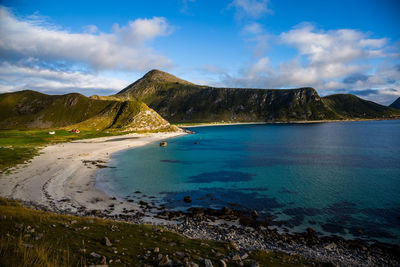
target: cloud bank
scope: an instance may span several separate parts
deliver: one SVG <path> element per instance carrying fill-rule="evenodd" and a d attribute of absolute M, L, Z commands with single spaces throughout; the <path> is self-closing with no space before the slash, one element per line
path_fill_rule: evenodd
<path fill-rule="evenodd" d="M 51 88 L 55 90 L 66 91 L 70 88 L 80 89 L 85 88 L 119 90 L 124 82 L 102 77 L 100 73 L 107 70 L 132 72 L 137 71 L 143 72 L 153 68 L 167 69 L 173 65 L 172 61 L 166 57 L 158 54 L 149 44 L 158 37 L 171 35 L 173 29 L 164 17 L 155 17 L 147 19 L 140 18 L 129 22 L 125 26 L 114 25 L 111 33 L 101 33 L 95 25 L 87 25 L 82 33 L 69 32 L 54 25 L 50 25 L 39 18 L 18 18 L 8 9 L 0 6 L 0 91 L 8 91 L 17 88 L 42 88 L 42 91 Z M 60 69 L 60 65 L 67 66 Z M 17 75 L 20 79 L 14 79 Z"/>
<path fill-rule="evenodd" d="M 229 86 L 240 87 L 267 88 L 285 88 L 311 86 L 319 90 L 322 95 L 339 92 L 349 92 L 387 104 L 400 95 L 400 82 L 399 53 L 393 52 L 388 39 L 384 38 L 371 38 L 370 35 L 353 29 L 343 29 L 323 31 L 310 24 L 303 23 L 286 32 L 267 40 L 277 40 L 275 45 L 288 47 L 297 51 L 296 55 L 290 60 L 282 62 L 276 66 L 272 66 L 268 53 L 263 52 L 263 56 L 256 56 L 261 53 L 255 53 L 256 59 L 254 63 L 243 67 L 238 75 L 225 74 L 221 76 L 225 84 Z M 256 41 L 255 50 L 259 50 L 270 44 L 265 39 L 267 35 L 263 30 L 261 24 L 253 23 L 244 27 L 244 32 L 253 36 Z"/>

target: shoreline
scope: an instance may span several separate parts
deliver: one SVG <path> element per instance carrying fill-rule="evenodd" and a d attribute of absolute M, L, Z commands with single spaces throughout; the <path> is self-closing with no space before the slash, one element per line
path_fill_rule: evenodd
<path fill-rule="evenodd" d="M 248 125 L 269 124 L 303 124 L 322 123 L 343 122 L 347 122 L 368 121 L 381 121 L 400 120 L 400 118 L 394 118 L 388 119 L 390 118 L 379 119 L 375 118 L 373 119 L 359 119 L 337 120 L 315 120 L 309 121 L 311 120 L 297 121 L 291 121 L 259 122 L 208 122 L 202 123 L 184 124 L 186 123 L 178 124 L 172 124 L 174 125 L 183 128 L 200 127 L 221 126 Z"/>
<path fill-rule="evenodd" d="M 84 209 L 91 210 L 105 210 L 112 204 L 116 205 L 115 214 L 122 213 L 124 209 L 137 209 L 137 204 L 122 202 L 109 196 L 95 187 L 95 174 L 98 168 L 104 168 L 113 153 L 120 151 L 150 144 L 186 134 L 183 130 L 178 132 L 133 134 L 77 140 L 71 142 L 49 145 L 40 150 L 40 154 L 27 163 L 19 165 L 10 169 L 10 174 L 0 174 L 0 196 L 27 202 L 32 202 L 48 210 L 56 212 L 78 212 Z"/>
<path fill-rule="evenodd" d="M 373 265 L 397 265 L 400 260 L 390 253 L 391 248 L 382 243 L 372 246 L 363 241 L 347 240 L 337 237 L 318 237 L 311 230 L 306 233 L 287 233 L 266 227 L 254 228 L 239 224 L 239 215 L 230 220 L 224 219 L 225 214 L 209 214 L 198 209 L 190 213 L 174 213 L 166 211 L 171 216 L 162 216 L 159 207 L 146 203 L 142 203 L 136 200 L 132 202 L 110 196 L 95 187 L 95 172 L 100 168 L 104 168 L 113 153 L 127 149 L 146 145 L 187 134 L 183 131 L 168 133 L 132 134 L 81 140 L 47 146 L 40 151 L 40 155 L 33 158 L 31 162 L 12 169 L 12 174 L 0 174 L 0 196 L 20 200 L 24 206 L 64 214 L 69 214 L 79 216 L 93 216 L 142 224 L 143 223 L 163 225 L 168 229 L 179 233 L 189 238 L 205 239 L 235 243 L 240 251 L 248 252 L 255 249 L 274 250 L 286 253 L 293 253 L 324 262 L 328 261 L 340 266 L 359 265 L 366 263 Z"/>

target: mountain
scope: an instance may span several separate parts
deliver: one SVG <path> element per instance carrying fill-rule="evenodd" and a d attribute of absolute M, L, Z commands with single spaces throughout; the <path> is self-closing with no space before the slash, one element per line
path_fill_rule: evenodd
<path fill-rule="evenodd" d="M 400 100 L 395 101 L 389 108 L 351 95 L 342 94 L 320 97 L 314 88 L 309 87 L 294 89 L 257 89 L 235 88 L 219 88 L 197 85 L 181 79 L 165 72 L 153 70 L 115 95 L 109 96 L 97 96 L 87 97 L 77 93 L 62 95 L 48 95 L 29 90 L 0 94 L 0 129 L 24 129 L 77 128 L 85 130 L 102 130 L 106 129 L 122 131 L 136 131 L 170 129 L 174 128 L 164 118 L 172 122 L 216 122 L 220 121 L 253 122 L 332 120 L 390 118 L 397 112 L 394 108 Z"/>
<path fill-rule="evenodd" d="M 389 107 L 393 108 L 400 109 L 400 97 L 396 99 Z"/>
<path fill-rule="evenodd" d="M 137 99 L 147 104 L 170 122 L 205 122 L 228 121 L 287 121 L 320 120 L 390 117 L 390 108 L 366 101 L 355 96 L 347 97 L 338 96 L 321 98 L 315 89 L 309 87 L 294 89 L 257 89 L 235 88 L 218 88 L 198 85 L 185 81 L 167 73 L 157 70 L 153 70 L 112 97 L 123 99 Z M 342 97 L 350 106 L 340 104 Z"/>
<path fill-rule="evenodd" d="M 65 127 L 92 130 L 114 129 L 121 131 L 134 131 L 164 129 L 170 127 L 169 123 L 145 104 L 134 99 L 128 101 L 114 100 L 89 98 L 77 93 L 62 95 L 48 95 L 29 90 L 10 93 L 0 94 L 0 129 L 41 129 Z"/>
<path fill-rule="evenodd" d="M 324 97 L 323 100 L 328 106 L 343 118 L 363 118 L 367 119 L 380 118 L 388 118 L 393 115 L 393 111 L 389 108 L 371 101 L 364 100 L 354 95 L 348 94 L 337 94 Z"/>

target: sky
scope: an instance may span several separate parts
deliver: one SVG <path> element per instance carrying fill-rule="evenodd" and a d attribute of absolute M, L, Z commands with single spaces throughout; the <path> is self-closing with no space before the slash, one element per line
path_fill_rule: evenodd
<path fill-rule="evenodd" d="M 339 93 L 351 93 L 387 106 L 400 96 L 400 0 L 301 0 L 244 0 L 214 1 L 210 0 L 104 1 L 0 0 L 0 93 L 29 89 L 51 94 L 78 92 L 88 96 L 93 94 L 108 95 L 116 93 L 152 69 L 162 70 L 194 83 L 219 87 L 282 88 L 314 87 L 321 96 Z"/>

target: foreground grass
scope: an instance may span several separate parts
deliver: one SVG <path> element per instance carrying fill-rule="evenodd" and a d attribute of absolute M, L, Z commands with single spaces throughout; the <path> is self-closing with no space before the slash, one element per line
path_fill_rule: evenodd
<path fill-rule="evenodd" d="M 176 263 L 183 264 L 185 256 L 189 260 L 202 266 L 205 258 L 209 259 L 213 262 L 214 266 L 218 266 L 218 260 L 225 256 L 236 252 L 229 243 L 188 239 L 174 233 L 149 225 L 139 225 L 88 217 L 80 217 L 61 215 L 35 210 L 28 209 L 20 206 L 17 202 L 0 198 L 0 266 L 88 266 L 92 264 L 107 264 L 111 266 L 143 266 L 147 264 L 155 267 L 160 263 L 159 254 L 166 255 Z M 312 264 L 299 256 L 292 256 L 273 252 L 257 251 L 250 254 L 248 259 L 243 261 L 244 266 L 251 266 L 255 259 L 261 266 L 305 266 Z M 106 246 L 102 240 L 106 236 L 112 242 L 111 246 Z M 239 261 L 227 261 L 228 266 L 237 266 Z M 89 254 L 94 252 L 100 256 L 96 258 Z"/>

